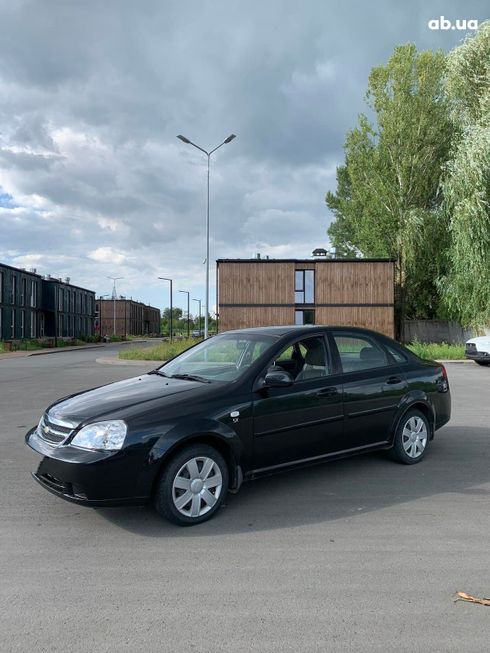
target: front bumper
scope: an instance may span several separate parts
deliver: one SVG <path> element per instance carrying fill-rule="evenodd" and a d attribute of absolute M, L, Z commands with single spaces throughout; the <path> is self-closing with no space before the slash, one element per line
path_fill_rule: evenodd
<path fill-rule="evenodd" d="M 48 491 L 66 500 L 83 505 L 98 506 L 106 506 L 128 504 L 138 505 L 147 502 L 151 488 L 142 489 L 138 470 L 142 468 L 142 455 L 137 453 L 132 454 L 127 451 L 107 452 L 82 450 L 69 445 L 54 447 L 48 444 L 38 436 L 36 428 L 26 434 L 26 444 L 43 457 L 36 472 L 32 474 L 33 478 Z"/>
<path fill-rule="evenodd" d="M 476 361 L 480 362 L 486 362 L 490 363 L 490 353 L 474 350 L 470 351 L 466 350 L 468 351 L 465 351 L 465 358 L 467 359 Z"/>

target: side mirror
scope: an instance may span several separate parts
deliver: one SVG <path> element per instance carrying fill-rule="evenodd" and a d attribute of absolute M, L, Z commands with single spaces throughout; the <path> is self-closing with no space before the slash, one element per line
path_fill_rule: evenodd
<path fill-rule="evenodd" d="M 264 383 L 263 387 L 287 387 L 292 385 L 294 381 L 293 377 L 290 373 L 286 371 L 281 369 L 272 370 L 267 373 L 264 379 Z"/>

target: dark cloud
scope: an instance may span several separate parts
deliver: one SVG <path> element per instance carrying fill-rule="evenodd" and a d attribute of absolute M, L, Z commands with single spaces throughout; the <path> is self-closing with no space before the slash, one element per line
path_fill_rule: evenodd
<path fill-rule="evenodd" d="M 15 264 L 28 265 L 107 292 L 109 273 L 125 276 L 119 290 L 161 304 L 165 294 L 155 276 L 172 274 L 179 285 L 202 297 L 206 171 L 204 155 L 174 138 L 181 132 L 206 148 L 215 146 L 232 131 L 239 137 L 212 156 L 212 257 L 250 256 L 257 252 L 280 256 L 308 256 L 314 247 L 326 244 L 326 229 L 330 218 L 324 203 L 325 191 L 335 187 L 335 166 L 341 162 L 345 132 L 364 108 L 363 99 L 370 67 L 384 63 L 396 44 L 414 40 L 420 48 L 451 48 L 464 34 L 428 30 L 427 21 L 433 17 L 486 19 L 486 2 L 435 1 L 399 4 L 389 0 L 364 3 L 324 0 L 216 1 L 210 2 L 145 0 L 144 4 L 126 0 L 46 1 L 1 2 L 0 39 L 0 194 L 1 258 Z"/>

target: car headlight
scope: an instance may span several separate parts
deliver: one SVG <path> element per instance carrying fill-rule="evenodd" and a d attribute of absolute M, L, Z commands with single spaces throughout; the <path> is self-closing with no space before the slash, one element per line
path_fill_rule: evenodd
<path fill-rule="evenodd" d="M 81 448 L 93 450 L 120 450 L 124 442 L 127 431 L 127 426 L 125 422 L 121 420 L 113 420 L 109 421 L 103 421 L 90 424 L 84 427 L 75 435 L 70 444 Z"/>

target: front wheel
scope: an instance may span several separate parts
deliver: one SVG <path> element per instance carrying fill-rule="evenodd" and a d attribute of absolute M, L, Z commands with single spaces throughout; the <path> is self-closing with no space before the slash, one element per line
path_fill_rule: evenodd
<path fill-rule="evenodd" d="M 421 411 L 413 409 L 408 411 L 402 418 L 397 427 L 394 438 L 393 449 L 391 450 L 392 458 L 398 462 L 405 464 L 413 464 L 417 463 L 423 458 L 426 453 L 429 442 L 430 428 L 427 418 Z"/>
<path fill-rule="evenodd" d="M 490 361 L 475 361 L 478 365 L 482 366 L 486 366 L 490 365 Z"/>
<path fill-rule="evenodd" d="M 175 455 L 164 469 L 155 492 L 154 503 L 156 510 L 163 516 L 173 523 L 184 526 L 198 524 L 210 519 L 222 504 L 228 490 L 228 469 L 225 461 L 219 452 L 209 445 L 194 444 L 187 447 Z"/>

